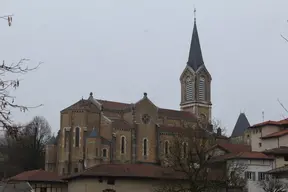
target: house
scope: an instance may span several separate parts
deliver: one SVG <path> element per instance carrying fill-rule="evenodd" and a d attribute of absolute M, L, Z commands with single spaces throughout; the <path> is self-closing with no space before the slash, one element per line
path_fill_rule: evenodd
<path fill-rule="evenodd" d="M 150 192 L 164 185 L 168 185 L 168 183 L 177 183 L 181 186 L 185 186 L 186 179 L 185 179 L 187 175 L 183 173 L 175 171 L 169 168 L 166 168 L 152 164 L 100 164 L 86 170 L 82 173 L 74 174 L 63 179 L 68 182 L 68 192 L 77 192 L 81 191 L 90 192 L 98 191 L 107 192 L 135 192 L 133 191 L 142 192 Z M 231 188 L 233 189 L 228 189 L 228 191 L 236 191 L 240 189 Z M 227 191 L 224 187 L 221 191 Z"/>
<path fill-rule="evenodd" d="M 281 146 L 287 146 L 288 132 L 287 130 L 288 126 L 288 119 L 282 119 L 284 120 L 276 121 L 267 121 L 253 125 L 247 129 L 246 134 L 249 135 L 250 139 L 250 143 L 252 148 L 252 151 L 262 151 L 280 147 Z"/>
<path fill-rule="evenodd" d="M 29 183 L 27 182 L 8 183 L 4 182 L 0 182 L 0 191 L 3 192 L 32 192 L 33 190 Z"/>
<path fill-rule="evenodd" d="M 214 163 L 214 167 L 218 167 L 222 169 L 226 169 L 229 181 L 231 185 L 246 185 L 248 192 L 262 192 L 259 186 L 259 181 L 265 179 L 266 172 L 272 170 L 274 167 L 274 157 L 260 152 L 252 152 L 250 146 L 238 144 L 232 144 L 226 143 L 228 144 L 217 144 L 211 149 L 214 156 L 211 161 Z M 233 177 L 238 178 L 233 181 Z M 243 177 L 243 180 L 238 179 Z M 234 176 L 237 175 L 237 177 Z"/>
<path fill-rule="evenodd" d="M 25 182 L 29 183 L 29 186 L 33 187 L 34 192 L 67 192 L 67 184 L 66 182 L 62 180 L 62 178 L 55 173 L 49 172 L 42 170 L 32 170 L 30 171 L 26 171 L 19 174 L 10 178 L 6 181 L 6 184 L 11 185 L 16 185 Z"/>

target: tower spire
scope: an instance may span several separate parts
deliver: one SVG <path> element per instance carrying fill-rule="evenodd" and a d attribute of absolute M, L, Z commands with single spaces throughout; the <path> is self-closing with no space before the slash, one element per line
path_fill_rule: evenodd
<path fill-rule="evenodd" d="M 194 23 L 196 23 L 196 9 L 194 5 Z"/>
<path fill-rule="evenodd" d="M 189 65 L 191 67 L 196 71 L 200 66 L 204 64 L 199 38 L 198 33 L 196 22 L 196 9 L 194 6 L 194 24 L 192 36 L 190 47 L 189 55 L 187 65 Z"/>

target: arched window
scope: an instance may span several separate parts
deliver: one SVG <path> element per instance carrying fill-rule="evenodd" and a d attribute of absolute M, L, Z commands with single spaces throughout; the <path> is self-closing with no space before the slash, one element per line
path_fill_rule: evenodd
<path fill-rule="evenodd" d="M 79 147 L 80 139 L 80 129 L 78 126 L 75 131 L 75 146 L 78 147 Z"/>
<path fill-rule="evenodd" d="M 169 143 L 170 142 L 166 141 L 164 143 L 164 154 L 167 155 L 168 155 L 169 151 Z"/>
<path fill-rule="evenodd" d="M 148 154 L 148 142 L 147 138 L 144 138 L 143 141 L 143 156 L 147 156 Z"/>
<path fill-rule="evenodd" d="M 186 100 L 189 101 L 194 100 L 194 92 L 193 83 L 192 79 L 188 76 L 186 79 Z"/>
<path fill-rule="evenodd" d="M 102 157 L 106 158 L 107 156 L 107 149 L 103 148 L 105 149 L 102 149 Z"/>
<path fill-rule="evenodd" d="M 183 157 L 186 158 L 187 156 L 187 143 L 185 141 L 183 144 Z"/>
<path fill-rule="evenodd" d="M 205 78 L 204 77 L 200 77 L 199 84 L 199 100 L 203 100 L 202 101 L 206 100 L 205 93 L 206 95 L 205 90 Z"/>
<path fill-rule="evenodd" d="M 120 139 L 121 144 L 120 142 L 121 150 L 120 148 L 121 154 L 124 154 L 126 150 L 126 141 L 125 136 L 121 136 L 121 141 Z"/>

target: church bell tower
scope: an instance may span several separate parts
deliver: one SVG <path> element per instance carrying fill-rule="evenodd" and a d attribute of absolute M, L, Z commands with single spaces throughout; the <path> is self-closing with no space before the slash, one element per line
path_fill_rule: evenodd
<path fill-rule="evenodd" d="M 188 111 L 192 112 L 200 118 L 206 120 L 211 121 L 211 109 L 212 105 L 211 100 L 211 82 L 212 78 L 205 65 L 204 64 L 198 33 L 196 22 L 196 18 L 195 16 L 196 10 L 194 10 L 194 24 L 190 48 L 187 65 L 186 66 L 180 77 L 181 87 L 181 101 L 180 106 L 181 110 Z"/>

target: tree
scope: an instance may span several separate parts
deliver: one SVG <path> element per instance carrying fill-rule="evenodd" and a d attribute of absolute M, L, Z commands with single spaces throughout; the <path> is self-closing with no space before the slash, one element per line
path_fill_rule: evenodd
<path fill-rule="evenodd" d="M 270 176 L 268 176 L 266 180 L 259 181 L 259 186 L 264 190 L 262 191 L 269 192 L 285 192 L 288 186 L 288 184 L 283 181 L 280 180 L 274 177 Z"/>
<path fill-rule="evenodd" d="M 233 181 L 239 181 L 239 177 L 244 169 L 239 170 L 241 165 L 231 164 L 229 168 L 225 162 L 215 164 L 213 159 L 216 155 L 214 151 L 210 148 L 215 145 L 217 141 L 217 134 L 213 131 L 213 127 L 207 122 L 200 121 L 196 124 L 182 129 L 172 135 L 173 139 L 168 140 L 161 143 L 161 147 L 164 151 L 160 160 L 162 165 L 170 168 L 177 172 L 182 172 L 186 179 L 186 182 L 181 181 L 166 182 L 164 181 L 154 188 L 156 192 L 162 192 L 166 191 L 173 192 L 195 192 L 220 191 L 229 187 L 238 185 L 239 184 Z M 228 170 L 234 174 L 227 174 Z"/>
<path fill-rule="evenodd" d="M 6 172 L 6 176 L 9 175 L 9 171 L 14 169 L 13 174 L 15 174 L 14 172 L 20 172 L 29 170 L 36 169 L 44 168 L 45 158 L 45 147 L 47 143 L 51 137 L 51 128 L 49 124 L 45 118 L 36 116 L 32 121 L 25 125 L 20 125 L 17 129 L 16 137 L 13 135 L 6 134 L 5 140 L 2 144 L 2 151 L 0 151 L 3 154 L 7 157 L 6 161 L 4 162 L 7 167 Z M 10 170 L 7 170 L 9 168 Z"/>
<path fill-rule="evenodd" d="M 2 65 L 0 65 L 0 127 L 8 131 L 8 135 L 9 134 L 16 136 L 16 131 L 17 133 L 16 127 L 13 126 L 14 122 L 11 117 L 11 110 L 14 109 L 18 109 L 22 112 L 24 112 L 31 108 L 33 108 L 41 106 L 42 105 L 34 106 L 27 106 L 15 103 L 15 96 L 11 95 L 11 90 L 16 89 L 18 88 L 20 84 L 20 80 L 16 78 L 17 79 L 9 79 L 11 78 L 11 74 L 25 74 L 29 72 L 37 69 L 41 63 L 40 63 L 35 67 L 29 68 L 26 64 L 29 59 L 20 59 L 20 61 L 16 63 L 7 64 L 3 59 Z M 12 16 L 14 15 L 8 15 L 4 16 L 0 16 L 0 19 L 3 19 L 8 21 L 8 25 L 11 26 L 12 22 Z"/>

